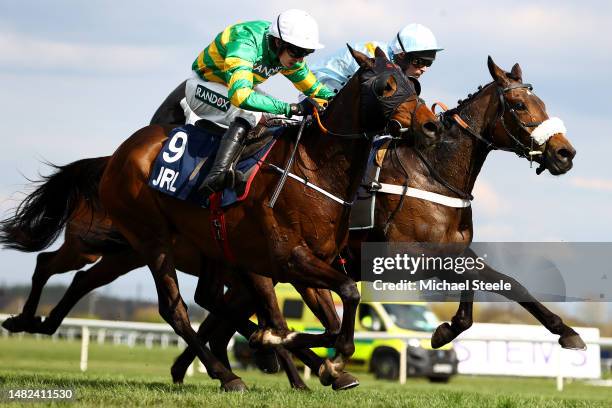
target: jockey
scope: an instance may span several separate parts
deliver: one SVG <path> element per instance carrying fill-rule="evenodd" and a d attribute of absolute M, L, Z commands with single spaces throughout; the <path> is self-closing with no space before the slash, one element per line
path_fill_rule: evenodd
<path fill-rule="evenodd" d="M 328 101 L 335 93 L 320 83 L 304 62 L 304 57 L 324 47 L 319 41 L 318 24 L 309 14 L 300 10 L 292 9 L 279 14 L 272 23 L 265 21 L 251 21 L 230 26 L 216 36 L 213 42 L 200 53 L 192 65 L 193 75 L 185 84 L 185 98 L 180 102 L 185 112 L 186 123 L 192 124 L 201 119 L 207 119 L 226 129 L 212 168 L 199 189 L 210 193 L 222 190 L 226 185 L 226 179 L 233 177 L 228 171 L 237 157 L 244 140 L 250 129 L 258 123 L 263 112 L 290 117 L 294 115 L 304 116 L 306 104 L 289 104 L 262 93 L 253 88 L 279 72 L 291 81 L 298 90 L 307 96 Z"/>
<path fill-rule="evenodd" d="M 391 61 L 398 65 L 406 75 L 418 78 L 430 67 L 435 59 L 437 52 L 444 49 L 438 47 L 437 41 L 431 30 L 420 24 L 413 23 L 406 26 L 397 33 L 389 44 L 375 41 L 355 44 L 351 47 L 374 58 L 375 47 L 380 47 Z M 345 48 L 319 63 L 314 64 L 312 69 L 319 80 L 330 88 L 338 90 L 346 83 L 347 79 L 357 71 L 359 67 L 349 51 Z"/>

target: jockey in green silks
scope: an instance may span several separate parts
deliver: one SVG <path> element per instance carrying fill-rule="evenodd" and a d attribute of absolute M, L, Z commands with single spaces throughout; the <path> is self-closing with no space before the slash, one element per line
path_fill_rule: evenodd
<path fill-rule="evenodd" d="M 319 82 L 303 60 L 306 56 L 323 47 L 319 42 L 318 24 L 307 12 L 293 9 L 279 14 L 273 22 L 255 21 L 236 24 L 225 28 L 198 56 L 192 65 L 193 75 L 186 83 L 185 99 L 181 101 L 188 125 L 200 119 L 207 119 L 226 129 L 211 170 L 199 189 L 211 193 L 221 190 L 227 186 L 228 171 L 236 159 L 244 140 L 250 129 L 256 125 L 264 112 L 290 117 L 294 115 L 304 116 L 306 108 L 305 103 L 289 104 L 259 91 L 255 87 L 279 72 L 289 79 L 300 92 L 315 99 L 329 100 L 335 93 Z"/>

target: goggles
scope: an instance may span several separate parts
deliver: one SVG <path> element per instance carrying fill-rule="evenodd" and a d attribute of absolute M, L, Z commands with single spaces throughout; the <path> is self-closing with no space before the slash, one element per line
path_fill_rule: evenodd
<path fill-rule="evenodd" d="M 284 48 L 292 58 L 297 58 L 297 59 L 306 57 L 308 55 L 313 53 L 315 51 L 312 49 L 307 49 L 296 46 L 292 44 L 288 43 L 287 44 L 285 41 Z"/>
<path fill-rule="evenodd" d="M 408 59 L 408 62 L 413 65 L 417 67 L 430 67 L 433 63 L 433 59 L 422 58 L 418 57 L 413 57 Z"/>

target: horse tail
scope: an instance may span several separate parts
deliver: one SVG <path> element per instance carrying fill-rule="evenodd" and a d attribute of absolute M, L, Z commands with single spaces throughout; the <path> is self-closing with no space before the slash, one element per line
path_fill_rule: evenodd
<path fill-rule="evenodd" d="M 98 194 L 98 187 L 109 157 L 99 157 L 80 160 L 63 166 L 59 166 L 49 163 L 56 171 L 34 183 L 39 186 L 24 199 L 15 211 L 15 215 L 0 222 L 0 243 L 9 248 L 25 252 L 36 252 L 45 249 L 55 241 L 72 215 L 80 200 L 85 200 L 92 209 L 101 207 Z"/>

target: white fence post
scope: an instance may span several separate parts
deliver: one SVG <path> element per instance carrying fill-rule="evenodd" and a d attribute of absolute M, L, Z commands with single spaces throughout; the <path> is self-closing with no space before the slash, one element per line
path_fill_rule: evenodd
<path fill-rule="evenodd" d="M 557 366 L 557 370 L 556 385 L 557 391 L 563 391 L 564 385 L 562 358 L 563 353 L 560 345 L 555 347 L 558 351 Z"/>
<path fill-rule="evenodd" d="M 164 349 L 168 348 L 170 340 L 169 341 L 169 336 L 166 334 L 162 334 L 160 340 L 160 344 L 162 349 Z"/>
<path fill-rule="evenodd" d="M 97 330 L 97 343 L 100 345 L 104 344 L 106 335 L 106 330 L 103 328 Z"/>
<path fill-rule="evenodd" d="M 408 345 L 406 341 L 403 341 L 403 346 L 401 350 L 400 349 L 399 376 L 399 382 L 400 384 L 404 384 L 406 383 L 407 371 L 407 349 Z"/>
<path fill-rule="evenodd" d="M 90 333 L 89 332 L 89 328 L 86 326 L 82 326 L 81 335 L 82 339 L 81 344 L 80 371 L 84 372 L 87 370 L 88 362 L 88 355 L 89 337 Z"/>

